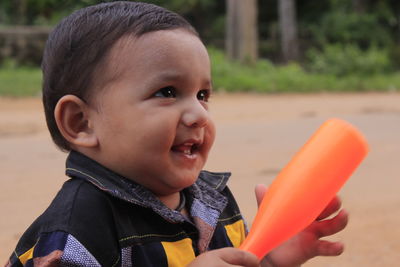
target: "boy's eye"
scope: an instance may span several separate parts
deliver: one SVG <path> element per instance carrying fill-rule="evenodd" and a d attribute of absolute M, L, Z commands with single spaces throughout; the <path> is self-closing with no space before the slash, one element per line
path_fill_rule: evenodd
<path fill-rule="evenodd" d="M 170 86 L 162 88 L 160 90 L 155 93 L 156 98 L 157 97 L 168 98 L 175 98 L 176 96 L 176 89 L 174 87 Z"/>
<path fill-rule="evenodd" d="M 206 102 L 208 102 L 208 100 L 210 96 L 210 90 L 209 90 L 203 89 L 205 90 L 200 90 L 197 95 L 198 100 Z"/>

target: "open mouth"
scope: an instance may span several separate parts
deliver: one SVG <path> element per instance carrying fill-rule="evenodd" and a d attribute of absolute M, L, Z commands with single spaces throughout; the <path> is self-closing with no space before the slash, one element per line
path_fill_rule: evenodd
<path fill-rule="evenodd" d="M 173 146 L 171 150 L 175 152 L 181 153 L 187 156 L 192 156 L 196 154 L 199 150 L 199 144 L 195 143 L 186 143 L 182 144 Z"/>

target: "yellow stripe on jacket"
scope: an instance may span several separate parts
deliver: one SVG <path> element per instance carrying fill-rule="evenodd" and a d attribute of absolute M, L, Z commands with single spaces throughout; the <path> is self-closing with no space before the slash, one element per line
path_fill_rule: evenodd
<path fill-rule="evenodd" d="M 170 267 L 181 267 L 186 266 L 192 261 L 195 259 L 195 255 L 193 250 L 192 241 L 190 238 L 186 238 L 181 240 L 173 242 L 161 242 L 161 243 L 164 248 L 167 257 L 168 265 Z"/>
<path fill-rule="evenodd" d="M 238 247 L 241 245 L 245 238 L 245 228 L 243 220 L 240 220 L 232 224 L 226 225 L 224 226 L 226 230 L 228 236 L 234 247 Z"/>
<path fill-rule="evenodd" d="M 25 265 L 25 264 L 28 260 L 33 258 L 33 253 L 35 246 L 33 246 L 33 247 L 18 257 L 20 261 L 23 264 L 21 265 Z"/>

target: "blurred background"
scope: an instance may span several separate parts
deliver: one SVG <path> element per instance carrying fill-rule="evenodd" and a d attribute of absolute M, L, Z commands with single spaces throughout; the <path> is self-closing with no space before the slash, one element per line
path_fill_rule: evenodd
<path fill-rule="evenodd" d="M 234 0 L 147 0 L 146 2 L 157 4 L 177 12 L 189 20 L 199 32 L 210 52 L 213 62 L 214 82 L 216 90 L 225 91 L 294 92 L 339 91 L 396 91 L 400 86 L 400 77 L 398 73 L 400 66 L 400 2 L 395 0 Z M 82 7 L 102 2 L 98 0 L 0 0 L 0 95 L 39 95 L 40 79 L 39 67 L 43 48 L 48 33 L 61 18 Z M 25 78 L 19 80 L 16 75 Z"/>
<path fill-rule="evenodd" d="M 216 92 L 210 100 L 210 109 L 217 126 L 217 138 L 205 169 L 213 171 L 233 171 L 229 184 L 250 226 L 257 209 L 253 189 L 256 183 L 269 184 L 295 153 L 324 120 L 333 117 L 343 118 L 358 127 L 365 135 L 370 145 L 370 153 L 340 193 L 344 206 L 350 213 L 350 223 L 344 231 L 329 239 L 344 241 L 346 248 L 344 254 L 339 257 L 329 258 L 320 257 L 309 262 L 304 266 L 349 266 L 388 267 L 397 266 L 400 261 L 400 178 L 400 91 L 400 0 L 165 0 L 146 1 L 175 11 L 187 18 L 199 32 L 211 55 L 214 87 Z M 40 97 L 41 87 L 40 65 L 44 44 L 51 29 L 65 16 L 77 9 L 105 1 L 87 0 L 0 0 L 0 214 L 0 264 L 5 263 L 23 232 L 48 205 L 66 179 L 64 175 L 65 154 L 56 149 L 47 131 Z"/>

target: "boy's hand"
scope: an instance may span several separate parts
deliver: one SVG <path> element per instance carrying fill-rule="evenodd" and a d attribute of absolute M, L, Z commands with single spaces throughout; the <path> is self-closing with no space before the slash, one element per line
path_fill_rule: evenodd
<path fill-rule="evenodd" d="M 232 248 L 228 247 L 230 248 L 225 248 L 214 250 L 204 253 L 200 255 L 187 266 L 190 267 L 211 267 L 216 266 L 220 267 L 225 266 L 234 266 L 255 267 L 259 267 L 260 265 L 259 261 L 257 257 L 251 253 L 236 248 Z"/>
<path fill-rule="evenodd" d="M 342 230 L 346 227 L 348 220 L 348 215 L 346 211 L 342 210 L 332 218 L 325 219 L 340 209 L 341 203 L 339 198 L 335 197 L 313 223 L 301 232 L 296 235 L 273 250 L 263 259 L 262 264 L 264 266 L 273 266 L 286 267 L 299 266 L 315 256 L 335 256 L 340 255 L 343 251 L 343 244 L 339 242 L 332 242 L 324 240 L 320 240 L 320 238 L 334 234 Z M 259 205 L 266 190 L 265 185 L 258 185 L 256 188 L 256 196 L 258 204 Z"/>

